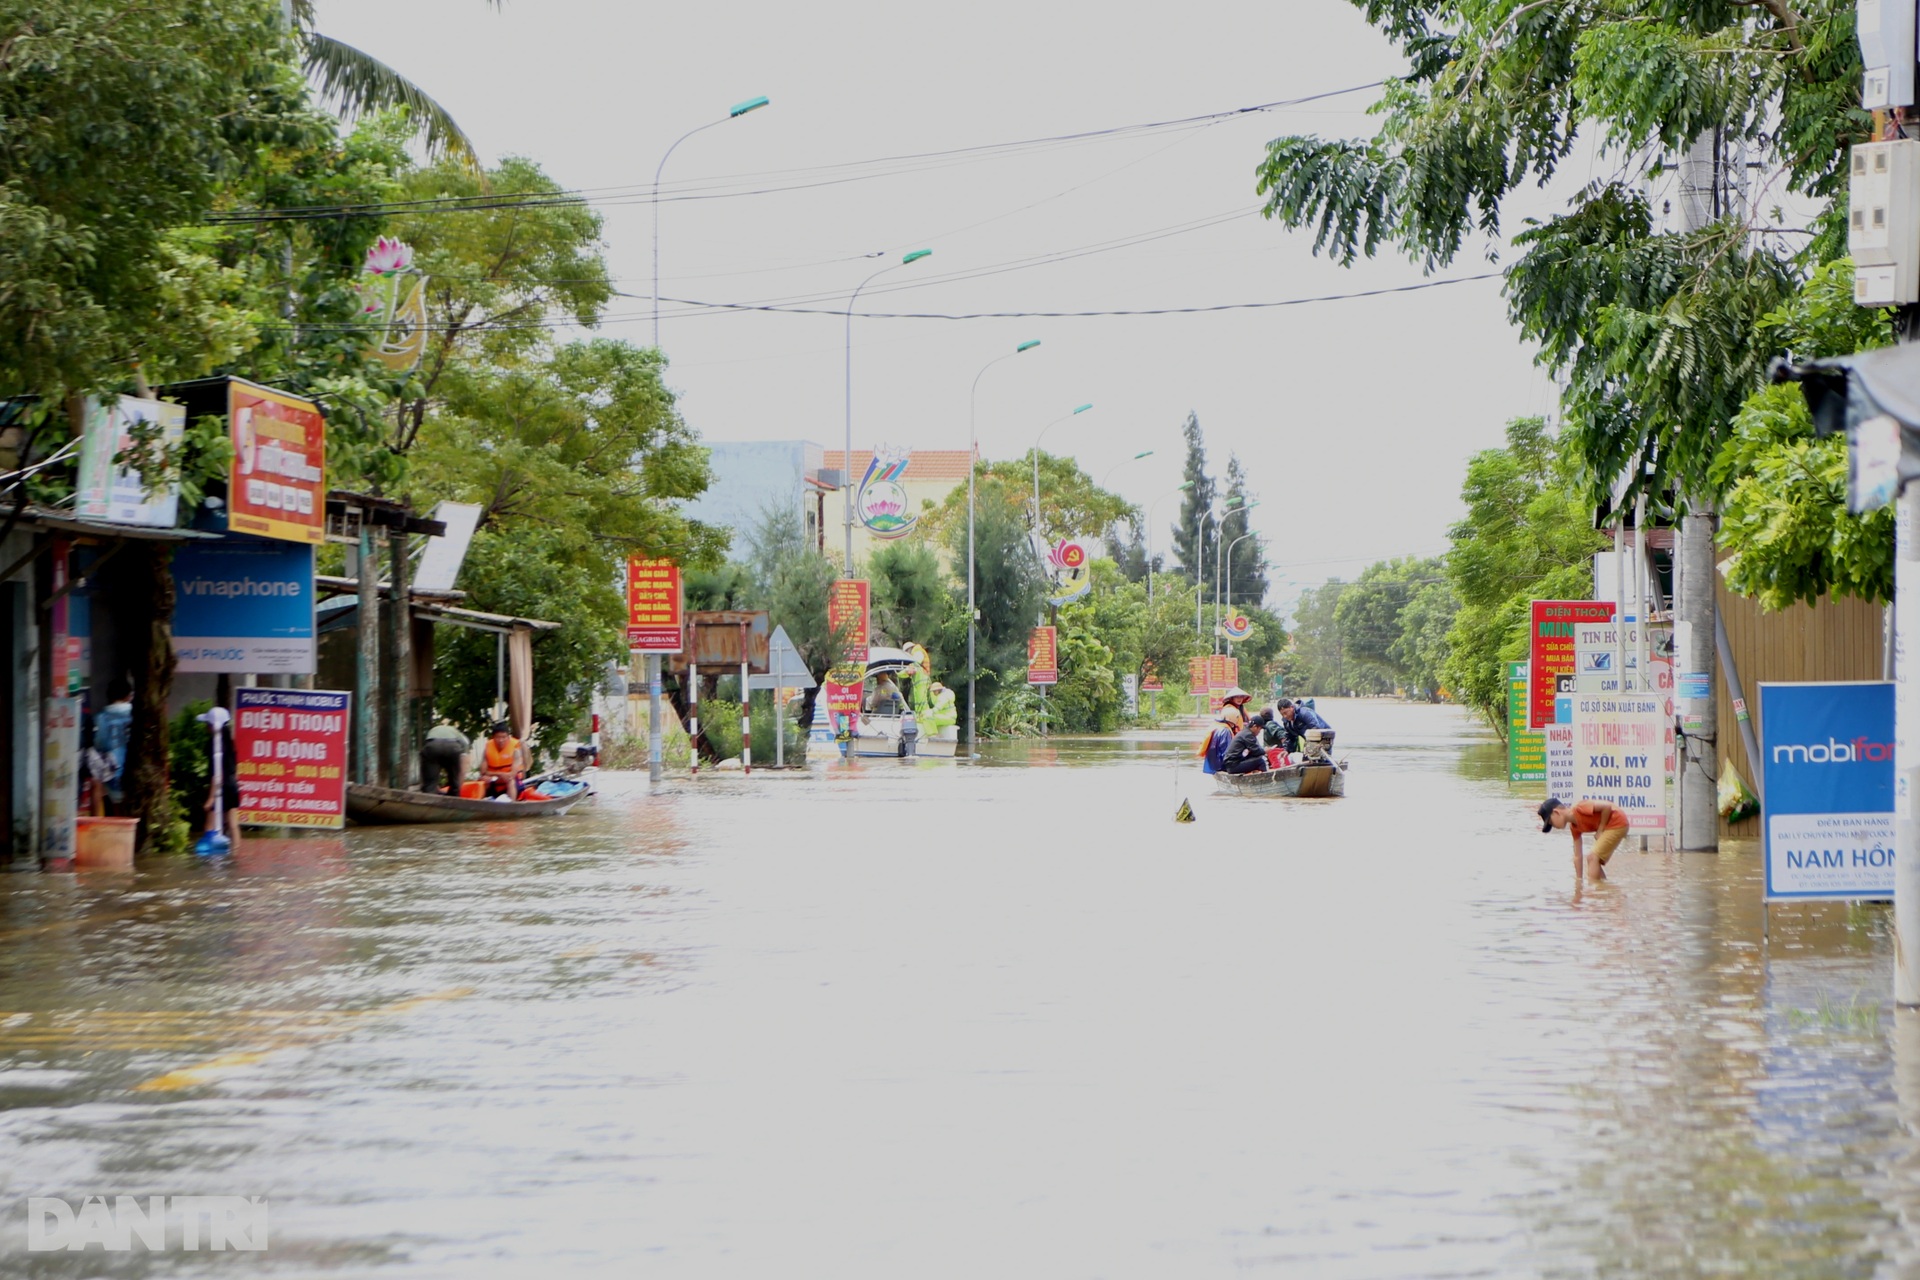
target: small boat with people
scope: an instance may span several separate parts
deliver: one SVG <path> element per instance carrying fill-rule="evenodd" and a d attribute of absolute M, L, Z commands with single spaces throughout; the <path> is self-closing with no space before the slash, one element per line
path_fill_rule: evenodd
<path fill-rule="evenodd" d="M 596 792 L 584 779 L 549 776 L 526 780 L 519 798 L 503 795 L 487 798 L 398 789 L 355 783 L 347 787 L 347 818 L 358 825 L 382 825 L 509 821 L 563 815 Z"/>
<path fill-rule="evenodd" d="M 825 743 L 840 742 L 849 757 L 906 759 L 915 758 L 953 759 L 958 755 L 959 735 L 955 694 L 932 677 L 930 660 L 923 647 L 910 643 L 901 647 L 871 646 L 861 684 L 860 707 L 849 730 L 841 716 L 828 710 L 825 697 L 817 701 L 813 740 Z"/>
<path fill-rule="evenodd" d="M 1280 699 L 1275 706 L 1249 714 L 1245 707 L 1252 697 L 1236 686 L 1223 697 L 1223 705 L 1200 749 L 1203 771 L 1213 776 L 1218 794 L 1263 798 L 1335 798 L 1344 796 L 1349 761 L 1333 757 L 1334 730 L 1318 713 L 1312 700 Z"/>

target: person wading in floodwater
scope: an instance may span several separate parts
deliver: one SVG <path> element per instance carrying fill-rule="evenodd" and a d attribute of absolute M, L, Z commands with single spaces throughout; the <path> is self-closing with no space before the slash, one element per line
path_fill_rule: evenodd
<path fill-rule="evenodd" d="M 1540 805 L 1537 811 L 1542 821 L 1542 833 L 1549 833 L 1556 829 L 1568 829 L 1572 835 L 1575 874 L 1583 872 L 1588 880 L 1597 881 L 1606 879 L 1604 866 L 1629 831 L 1629 821 L 1625 814 L 1604 801 L 1582 800 L 1570 806 L 1556 798 L 1549 798 Z M 1582 835 L 1594 835 L 1593 844 L 1583 854 Z"/>

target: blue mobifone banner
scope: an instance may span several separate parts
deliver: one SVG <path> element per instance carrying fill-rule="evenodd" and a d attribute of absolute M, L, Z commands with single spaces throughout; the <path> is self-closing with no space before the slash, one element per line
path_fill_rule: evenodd
<path fill-rule="evenodd" d="M 218 540 L 182 543 L 173 554 L 176 602 L 172 633 L 179 671 L 311 674 L 315 669 L 315 601 L 313 547 L 280 540 L 231 535 Z"/>
<path fill-rule="evenodd" d="M 1765 895 L 1768 900 L 1890 898 L 1893 894 L 1895 713 L 1893 684 L 1883 682 L 1760 685 L 1765 827 Z"/>

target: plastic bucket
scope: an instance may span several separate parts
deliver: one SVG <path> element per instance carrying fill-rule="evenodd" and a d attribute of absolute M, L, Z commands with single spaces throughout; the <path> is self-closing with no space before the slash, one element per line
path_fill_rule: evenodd
<path fill-rule="evenodd" d="M 82 816 L 77 819 L 75 866 L 129 870 L 133 867 L 135 842 L 139 819 Z"/>

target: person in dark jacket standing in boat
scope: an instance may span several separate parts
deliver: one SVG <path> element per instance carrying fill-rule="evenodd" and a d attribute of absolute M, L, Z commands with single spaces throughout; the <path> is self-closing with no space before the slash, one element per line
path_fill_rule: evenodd
<path fill-rule="evenodd" d="M 1306 731 L 1317 729 L 1322 731 L 1322 745 L 1330 751 L 1334 736 L 1333 728 L 1312 708 L 1282 698 L 1277 705 L 1288 732 L 1287 750 L 1296 750 Z"/>

